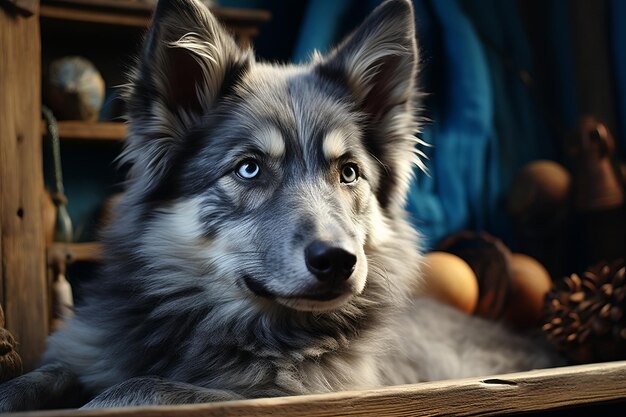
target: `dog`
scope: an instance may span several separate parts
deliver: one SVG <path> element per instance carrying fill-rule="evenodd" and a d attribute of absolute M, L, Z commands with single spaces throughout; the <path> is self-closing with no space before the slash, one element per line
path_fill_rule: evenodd
<path fill-rule="evenodd" d="M 416 134 L 419 129 L 418 55 L 412 6 L 409 0 L 389 0 L 376 8 L 360 27 L 326 55 L 316 53 L 306 65 L 281 65 L 256 62 L 251 50 L 241 50 L 206 7 L 197 0 L 160 0 L 127 93 L 129 134 L 120 161 L 129 168 L 126 190 L 102 236 L 106 256 L 101 276 L 90 285 L 85 300 L 65 326 L 50 337 L 41 367 L 0 387 L 1 411 L 48 407 L 72 396 L 76 405 L 100 407 L 192 403 L 373 388 L 387 385 L 517 371 L 555 365 L 553 353 L 540 342 L 511 332 L 496 323 L 472 317 L 426 298 L 413 295 L 420 282 L 419 236 L 406 219 L 405 196 L 414 171 L 424 167 Z"/>

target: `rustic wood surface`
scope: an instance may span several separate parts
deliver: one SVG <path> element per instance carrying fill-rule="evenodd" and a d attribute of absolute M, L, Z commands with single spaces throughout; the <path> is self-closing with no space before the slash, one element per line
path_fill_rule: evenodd
<path fill-rule="evenodd" d="M 45 6 L 66 6 L 70 5 L 70 8 L 76 9 L 80 8 L 88 10 L 112 10 L 121 13 L 136 13 L 151 14 L 154 6 L 148 2 L 121 0 L 61 0 L 59 1 L 47 1 Z M 224 21 L 234 21 L 239 23 L 256 24 L 267 23 L 271 18 L 271 13 L 265 10 L 250 8 L 222 7 L 211 7 L 212 12 L 219 18 Z M 33 0 L 9 0 L 12 1 L 35 1 Z"/>
<path fill-rule="evenodd" d="M 106 8 L 141 11 L 150 11 L 153 6 L 150 2 L 144 1 L 120 0 L 46 0 L 45 2 L 49 4 L 61 3 L 70 4 L 82 7 L 93 7 Z"/>
<path fill-rule="evenodd" d="M 59 135 L 62 140 L 80 140 L 85 139 L 99 141 L 97 140 L 108 141 L 119 141 L 124 139 L 127 134 L 127 129 L 125 124 L 120 122 L 96 122 L 74 121 L 58 121 L 58 125 Z M 42 134 L 46 134 L 46 126 L 42 121 Z"/>
<path fill-rule="evenodd" d="M 102 248 L 100 243 L 96 242 L 66 243 L 55 242 L 49 247 L 47 259 L 50 266 L 62 259 L 67 264 L 71 264 L 77 262 L 102 262 Z"/>
<path fill-rule="evenodd" d="M 146 27 L 150 21 L 150 16 L 146 14 L 132 14 L 121 12 L 111 11 L 78 9 L 78 8 L 45 4 L 41 4 L 40 11 L 42 17 L 74 21 L 98 23 L 126 26 L 131 26 Z"/>
<path fill-rule="evenodd" d="M 25 370 L 35 367 L 43 350 L 48 330 L 48 323 L 45 240 L 42 219 L 44 192 L 40 122 L 40 56 L 39 21 L 36 15 L 29 17 L 7 13 L 0 6 L 0 249 L 1 253 L 0 284 L 3 289 L 1 301 L 6 315 L 6 327 L 15 337 L 19 344 L 18 351 L 23 359 Z"/>
<path fill-rule="evenodd" d="M 151 16 L 151 10 L 141 10 L 138 12 L 128 12 L 127 10 L 82 8 L 70 5 L 42 4 L 40 8 L 41 17 L 74 21 L 130 26 L 145 27 L 149 24 Z M 223 23 L 237 33 L 237 26 L 254 27 L 267 22 L 271 19 L 271 15 L 268 11 L 255 9 L 246 9 L 217 7 L 210 9 Z"/>
<path fill-rule="evenodd" d="M 237 401 L 209 404 L 162 407 L 145 407 L 91 410 L 32 412 L 13 415 L 24 417 L 96 416 L 125 417 L 158 417 L 173 416 L 188 417 L 235 416 L 239 417 L 252 416 L 319 417 L 342 416 L 436 416 L 453 415 L 462 416 L 495 415 L 553 409 L 626 399 L 626 361 L 618 362 L 567 367 L 480 378 L 474 378 L 399 386 L 367 391 L 343 392 L 318 395 Z"/>

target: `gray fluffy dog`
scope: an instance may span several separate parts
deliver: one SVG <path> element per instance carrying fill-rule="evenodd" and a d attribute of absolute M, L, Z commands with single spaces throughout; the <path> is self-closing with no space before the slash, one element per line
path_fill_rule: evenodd
<path fill-rule="evenodd" d="M 0 386 L 0 411 L 54 406 L 80 388 L 88 407 L 189 403 L 372 388 L 386 385 L 523 370 L 554 365 L 552 356 L 541 344 L 511 333 L 497 324 L 466 315 L 429 300 L 410 296 L 419 280 L 420 260 L 417 235 L 407 222 L 403 206 L 413 169 L 423 166 L 416 149 L 418 95 L 415 84 L 419 61 L 411 2 L 404 0 L 390 0 L 378 7 L 357 30 L 327 56 L 316 55 L 306 65 L 284 66 L 256 62 L 250 50 L 241 50 L 205 6 L 195 0 L 160 0 L 143 52 L 128 90 L 129 134 L 121 161 L 130 167 L 126 192 L 116 208 L 115 218 L 102 234 L 107 258 L 101 275 L 89 289 L 87 299 L 61 330 L 51 336 L 41 368 Z"/>

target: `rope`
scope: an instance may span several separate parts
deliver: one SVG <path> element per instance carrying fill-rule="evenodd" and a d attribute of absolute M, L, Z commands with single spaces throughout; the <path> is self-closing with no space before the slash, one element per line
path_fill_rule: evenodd
<path fill-rule="evenodd" d="M 73 229 L 71 219 L 66 207 L 68 200 L 64 192 L 60 147 L 60 142 L 57 122 L 51 110 L 47 106 L 42 106 L 42 113 L 46 123 L 47 130 L 46 139 L 50 142 L 52 150 L 53 174 L 54 183 L 52 193 L 53 202 L 57 208 L 57 217 L 55 227 L 54 240 L 62 242 L 71 242 L 73 238 Z"/>

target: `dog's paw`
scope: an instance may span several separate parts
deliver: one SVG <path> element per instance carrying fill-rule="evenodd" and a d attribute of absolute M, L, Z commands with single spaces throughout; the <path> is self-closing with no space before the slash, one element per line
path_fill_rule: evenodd
<path fill-rule="evenodd" d="M 19 377 L 6 382 L 0 385 L 0 413 L 23 411 L 32 410 L 39 408 L 37 400 L 28 395 L 29 392 L 28 387 L 23 384 Z"/>
<path fill-rule="evenodd" d="M 230 391 L 209 389 L 185 383 L 170 381 L 156 376 L 133 378 L 116 385 L 104 391 L 81 408 L 101 408 L 135 406 L 156 405 L 172 405 L 202 403 L 243 399 L 240 395 Z"/>
<path fill-rule="evenodd" d="M 7 412 L 34 410 L 50 407 L 67 407 L 75 406 L 81 399 L 79 394 L 80 388 L 76 376 L 61 364 L 49 364 L 6 382 L 0 386 L 0 413 Z"/>

